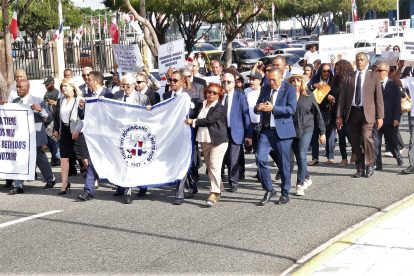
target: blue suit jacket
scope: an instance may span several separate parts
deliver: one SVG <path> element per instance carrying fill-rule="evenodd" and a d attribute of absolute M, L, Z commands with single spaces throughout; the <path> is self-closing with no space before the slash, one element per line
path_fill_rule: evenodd
<path fill-rule="evenodd" d="M 102 91 L 98 96 L 101 97 L 101 96 L 106 98 L 113 99 L 113 95 L 105 86 Z M 85 98 L 88 97 L 93 97 L 93 92 L 89 89 L 88 88 L 88 93 L 84 96 Z"/>
<path fill-rule="evenodd" d="M 272 115 L 274 116 L 275 122 L 276 132 L 279 138 L 282 139 L 292 138 L 296 136 L 296 133 L 293 121 L 293 117 L 297 106 L 296 93 L 295 89 L 292 85 L 285 81 L 283 81 L 279 90 L 276 100 L 275 104 L 273 107 Z M 260 103 L 264 102 L 269 101 L 271 93 L 271 89 L 270 85 L 263 85 L 256 106 Z M 261 117 L 261 121 L 263 121 L 264 112 L 260 112 Z M 255 107 L 255 113 L 259 113 L 256 109 Z"/>
<path fill-rule="evenodd" d="M 241 92 L 236 89 L 233 93 L 233 97 L 230 116 L 231 116 L 230 121 L 230 134 L 231 138 L 235 144 L 243 144 L 245 137 L 251 138 L 252 136 L 251 122 L 250 118 L 247 97 Z M 227 109 L 226 111 L 226 122 L 227 120 Z M 224 106 L 224 101 L 222 103 Z"/>

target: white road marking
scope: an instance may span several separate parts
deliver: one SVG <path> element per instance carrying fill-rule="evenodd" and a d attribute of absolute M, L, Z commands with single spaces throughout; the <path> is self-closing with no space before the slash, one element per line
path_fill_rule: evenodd
<path fill-rule="evenodd" d="M 34 215 L 27 217 L 22 218 L 8 222 L 0 224 L 0 228 L 2 228 L 13 225 L 19 223 L 23 222 L 37 218 L 46 216 L 61 212 L 64 210 L 53 210 L 47 212 Z"/>

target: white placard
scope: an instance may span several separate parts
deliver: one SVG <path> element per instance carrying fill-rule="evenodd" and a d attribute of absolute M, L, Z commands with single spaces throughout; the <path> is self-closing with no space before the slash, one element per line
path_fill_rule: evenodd
<path fill-rule="evenodd" d="M 384 51 L 382 52 L 381 53 L 381 57 L 377 59 L 377 62 L 384 62 L 388 64 L 390 66 L 398 66 L 398 61 L 400 53 L 401 52 L 396 52 Z"/>
<path fill-rule="evenodd" d="M 354 38 L 355 42 L 360 41 L 367 41 L 369 42 L 373 40 L 378 36 L 382 36 L 389 32 L 389 19 L 375 19 L 371 20 L 367 20 L 357 21 L 352 24 L 354 24 L 353 28 Z"/>
<path fill-rule="evenodd" d="M 36 136 L 33 112 L 29 106 L 20 104 L 9 103 L 4 105 L 0 105 L 0 178 L 4 179 L 25 180 L 34 180 L 36 161 Z"/>
<path fill-rule="evenodd" d="M 334 58 L 337 60 L 344 59 L 350 61 L 350 62 L 355 61 L 355 52 L 354 45 L 353 34 L 338 34 L 334 35 L 324 35 L 319 37 L 319 55 L 322 63 L 330 63 L 332 58 Z"/>
<path fill-rule="evenodd" d="M 403 40 L 403 44 L 401 48 L 401 52 L 400 57 L 401 60 L 414 61 L 414 29 L 405 29 L 404 31 Z"/>
<path fill-rule="evenodd" d="M 221 84 L 220 80 L 220 76 L 210 76 L 206 77 L 203 77 L 203 78 L 206 82 L 207 84 L 212 83 L 214 83 Z"/>
<path fill-rule="evenodd" d="M 386 50 L 392 51 L 393 46 L 398 45 L 400 48 L 401 49 L 403 42 L 403 38 L 401 37 L 394 37 L 392 38 L 377 38 L 375 41 L 375 53 L 378 55 L 382 53 L 384 51 L 388 51 Z"/>
<path fill-rule="evenodd" d="M 137 72 L 142 71 L 143 64 L 141 54 L 139 49 L 138 44 L 125 45 L 119 44 L 113 44 L 112 46 L 115 60 L 118 66 L 122 72 Z"/>
<path fill-rule="evenodd" d="M 185 56 L 185 52 L 184 39 L 174 41 L 163 44 L 159 47 L 158 55 L 158 59 L 159 73 L 161 74 L 165 74 L 170 66 L 176 69 L 180 69 L 186 67 Z"/>

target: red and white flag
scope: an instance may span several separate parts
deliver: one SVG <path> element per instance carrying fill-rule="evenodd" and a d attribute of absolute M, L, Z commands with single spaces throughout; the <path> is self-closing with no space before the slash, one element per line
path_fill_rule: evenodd
<path fill-rule="evenodd" d="M 75 36 L 76 40 L 81 40 L 83 33 L 83 27 L 84 29 L 83 23 L 78 29 Z"/>
<path fill-rule="evenodd" d="M 10 32 L 12 35 L 13 39 L 16 39 L 18 35 L 18 31 L 17 18 L 17 12 L 15 11 L 14 10 L 13 15 L 10 25 Z"/>
<path fill-rule="evenodd" d="M 351 0 L 352 2 L 352 14 L 353 22 L 359 21 L 358 20 L 358 15 L 356 3 L 356 0 Z"/>
<path fill-rule="evenodd" d="M 58 41 L 56 40 L 60 39 L 63 29 L 63 23 L 64 22 L 60 23 L 59 27 L 55 32 L 55 33 L 52 38 L 53 41 Z"/>
<path fill-rule="evenodd" d="M 112 39 L 112 43 L 114 44 L 118 44 L 119 42 L 119 32 L 118 27 L 116 23 L 116 17 L 112 18 L 112 21 L 110 26 L 109 33 Z"/>

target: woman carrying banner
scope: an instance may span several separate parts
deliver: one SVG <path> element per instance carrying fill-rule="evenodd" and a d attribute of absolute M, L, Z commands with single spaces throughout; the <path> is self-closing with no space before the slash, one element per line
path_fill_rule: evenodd
<path fill-rule="evenodd" d="M 223 98 L 224 93 L 220 85 L 211 82 L 204 90 L 205 99 L 199 109 L 195 111 L 193 116 L 184 122 L 197 129 L 196 141 L 201 144 L 202 150 L 208 173 L 211 185 L 210 190 L 210 194 L 207 199 L 206 204 L 209 206 L 213 206 L 220 198 L 223 187 L 221 176 L 221 170 L 223 161 L 228 145 L 228 141 L 226 121 L 226 112 L 224 106 L 220 104 L 219 100 Z"/>
<path fill-rule="evenodd" d="M 61 166 L 61 171 L 62 183 L 61 190 L 58 195 L 66 194 L 67 190 L 70 189 L 70 183 L 68 182 L 69 164 L 69 159 L 72 158 L 81 159 L 83 163 L 83 169 L 87 167 L 88 152 L 84 136 L 81 132 L 84 123 L 78 118 L 78 106 L 81 93 L 77 86 L 66 79 L 63 79 L 60 87 L 63 97 L 58 101 L 54 121 L 54 129 L 53 136 L 55 139 L 60 138 Z"/>

